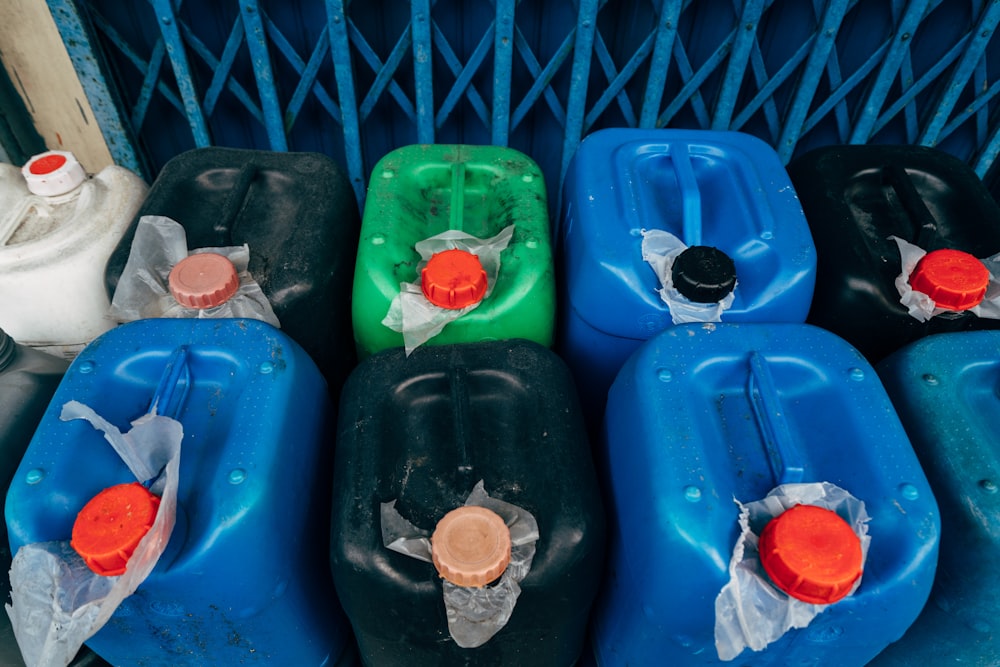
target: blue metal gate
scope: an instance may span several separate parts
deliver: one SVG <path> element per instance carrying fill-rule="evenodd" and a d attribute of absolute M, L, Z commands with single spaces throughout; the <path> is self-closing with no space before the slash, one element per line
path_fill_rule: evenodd
<path fill-rule="evenodd" d="M 736 129 L 751 133 L 774 145 L 784 160 L 813 146 L 834 143 L 914 143 L 937 146 L 969 162 L 984 177 L 1000 150 L 1000 125 L 997 121 L 1000 46 L 993 38 L 1000 15 L 1000 2 L 979 0 L 437 0 L 253 0 L 198 2 L 191 0 L 47 0 L 117 162 L 151 176 L 173 155 L 190 148 L 207 145 L 320 151 L 346 165 L 361 203 L 369 170 L 388 150 L 413 142 L 489 143 L 516 147 L 538 160 L 554 192 L 578 143 L 589 131 L 608 126 Z"/>

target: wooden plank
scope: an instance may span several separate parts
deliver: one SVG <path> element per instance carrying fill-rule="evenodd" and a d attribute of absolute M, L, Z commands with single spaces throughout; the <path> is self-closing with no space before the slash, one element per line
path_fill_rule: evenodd
<path fill-rule="evenodd" d="M 0 0 L 0 58 L 13 84 L 22 97 L 38 131 L 48 148 L 72 151 L 88 172 L 95 173 L 114 162 L 47 6 L 39 0 Z"/>

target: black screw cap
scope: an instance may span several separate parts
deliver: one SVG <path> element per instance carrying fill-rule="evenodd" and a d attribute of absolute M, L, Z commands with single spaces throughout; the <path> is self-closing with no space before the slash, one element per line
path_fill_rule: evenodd
<path fill-rule="evenodd" d="M 736 282 L 735 264 L 731 258 L 722 251 L 710 246 L 692 246 L 681 252 L 674 261 L 672 268 L 672 281 L 677 290 L 690 301 L 697 303 L 717 303 L 734 289 Z"/>

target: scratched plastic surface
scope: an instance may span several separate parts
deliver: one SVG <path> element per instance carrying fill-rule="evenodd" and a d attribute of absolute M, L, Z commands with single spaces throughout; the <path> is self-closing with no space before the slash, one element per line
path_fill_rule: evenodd
<path fill-rule="evenodd" d="M 320 665 L 338 658 L 349 640 L 327 566 L 333 414 L 322 376 L 303 350 L 282 332 L 256 320 L 201 320 L 157 319 L 124 324 L 96 340 L 78 357 L 61 382 L 18 469 L 7 496 L 6 517 L 12 550 L 28 543 L 68 538 L 77 512 L 100 489 L 130 480 L 130 473 L 100 433 L 82 421 L 61 422 L 58 417 L 63 403 L 77 399 L 123 430 L 157 403 L 157 412 L 177 419 L 183 424 L 178 520 L 170 541 L 152 574 L 86 645 L 112 664 L 157 665 L 253 664 Z"/>
<path fill-rule="evenodd" d="M 939 517 L 933 494 L 877 375 L 856 350 L 832 334 L 805 324 L 688 324 L 665 330 L 643 345 L 624 366 L 609 393 L 604 456 L 607 473 L 609 502 L 615 509 L 610 522 L 609 567 L 594 616 L 592 638 L 598 662 L 604 667 L 627 665 L 839 665 L 860 667 L 902 634 L 917 616 L 929 593 L 937 559 Z M 854 594 L 826 608 L 805 629 L 791 630 L 759 653 L 745 650 L 731 664 L 719 661 L 714 642 L 715 599 L 729 577 L 727 566 L 738 535 L 736 498 L 743 503 L 760 499 L 782 482 L 832 482 L 866 503 L 871 543 L 861 585 Z"/>
<path fill-rule="evenodd" d="M 608 388 L 629 355 L 645 340 L 672 324 L 670 311 L 657 292 L 659 280 L 641 255 L 642 228 L 668 231 L 689 246 L 706 245 L 720 249 L 735 261 L 737 282 L 732 308 L 722 313 L 722 322 L 804 322 L 813 292 L 816 264 L 815 251 L 807 224 L 787 174 L 773 149 L 755 137 L 737 132 L 613 129 L 592 133 L 581 143 L 567 173 L 560 224 L 556 232 L 559 302 L 557 350 L 564 356 L 576 376 L 584 405 L 592 413 L 603 409 Z"/>
<path fill-rule="evenodd" d="M 937 574 L 928 604 L 907 634 L 870 664 L 880 667 L 898 667 L 926 662 L 931 655 L 935 664 L 957 664 L 981 667 L 996 665 L 1000 651 L 1000 631 L 997 619 L 997 592 L 1000 588 L 1000 574 L 995 565 L 1000 553 L 1000 397 L 1000 331 L 950 333 L 928 337 L 907 346 L 876 366 L 926 473 L 942 512 L 941 546 Z"/>
<path fill-rule="evenodd" d="M 927 251 L 946 248 L 964 251 L 982 259 L 1000 252 L 1000 209 L 971 167 L 950 155 L 924 146 L 830 146 L 812 151 L 790 163 L 787 169 L 797 189 L 815 241 L 819 263 L 814 300 L 807 320 L 844 338 L 874 363 L 910 342 L 929 334 L 1000 327 L 1000 320 L 981 318 L 970 312 L 945 313 L 922 323 L 908 314 L 893 281 L 901 273 L 900 252 L 890 236 L 894 235 Z"/>

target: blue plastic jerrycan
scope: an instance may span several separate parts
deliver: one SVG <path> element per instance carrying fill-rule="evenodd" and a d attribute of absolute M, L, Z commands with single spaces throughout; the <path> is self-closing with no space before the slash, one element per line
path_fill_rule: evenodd
<path fill-rule="evenodd" d="M 901 640 L 887 648 L 872 664 L 884 667 L 918 664 L 933 655 L 934 664 L 996 665 L 1000 655 L 1000 621 L 997 617 L 1000 574 L 995 566 L 1000 554 L 1000 440 L 1000 397 L 996 391 L 1000 371 L 1000 330 L 931 335 L 907 346 L 880 362 L 877 369 L 923 466 L 941 510 L 942 523 L 939 565 L 929 601 L 918 619 Z"/>
<path fill-rule="evenodd" d="M 302 348 L 277 329 L 256 320 L 153 319 L 124 324 L 93 341 L 77 358 L 60 384 L 16 473 L 6 498 L 6 519 L 12 552 L 27 544 L 69 539 L 78 512 L 100 491 L 136 479 L 100 433 L 82 420 L 60 421 L 61 408 L 69 401 L 81 402 L 124 432 L 133 421 L 152 410 L 177 420 L 183 425 L 176 522 L 170 540 L 152 572 L 86 645 L 112 664 L 151 665 L 231 665 L 260 662 L 287 665 L 324 665 L 336 660 L 350 640 L 327 567 L 333 414 L 322 376 Z"/>
<path fill-rule="evenodd" d="M 815 250 L 809 228 L 790 180 L 774 149 L 755 137 L 734 131 L 609 129 L 592 133 L 581 143 L 567 171 L 561 218 L 557 233 L 557 268 L 560 284 L 557 349 L 573 368 L 587 412 L 599 416 L 616 373 L 640 343 L 684 318 L 687 310 L 705 311 L 709 304 L 720 304 L 711 315 L 724 322 L 804 322 L 812 299 L 816 267 Z M 684 250 L 660 270 L 670 276 L 669 288 L 644 257 L 643 244 L 654 242 L 648 234 L 669 233 Z"/>
<path fill-rule="evenodd" d="M 935 571 L 940 520 L 934 497 L 893 408 L 873 369 L 857 351 L 831 333 L 805 324 L 690 324 L 667 329 L 643 345 L 624 365 L 609 393 L 605 422 L 607 490 L 614 513 L 609 522 L 609 568 L 593 619 L 592 640 L 597 660 L 601 666 L 651 664 L 690 665 L 863 665 L 907 630 L 927 598 Z M 810 602 L 780 568 L 764 558 L 764 534 L 792 511 L 780 512 L 744 543 L 744 556 L 758 550 L 763 572 L 754 583 L 788 615 L 819 606 L 803 627 L 788 629 L 757 648 L 748 642 L 731 663 L 722 661 L 717 643 L 722 589 L 730 582 L 734 548 L 743 535 L 737 501 L 748 511 L 751 530 L 755 519 L 749 507 L 775 491 L 832 486 L 863 502 L 867 515 L 867 554 L 850 594 L 826 597 L 832 604 Z M 784 558 L 790 563 L 805 552 L 797 545 Z M 753 570 L 754 563 L 745 559 L 738 567 Z M 814 577 L 798 569 L 805 584 Z"/>

